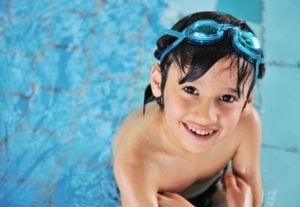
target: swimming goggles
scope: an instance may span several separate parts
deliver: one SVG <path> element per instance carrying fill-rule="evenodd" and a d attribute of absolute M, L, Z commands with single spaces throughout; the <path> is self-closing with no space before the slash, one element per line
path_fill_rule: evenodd
<path fill-rule="evenodd" d="M 205 20 L 199 20 L 195 22 L 186 28 L 181 32 L 174 30 L 166 30 L 165 35 L 173 36 L 178 38 L 162 52 L 160 59 L 161 62 L 169 52 L 178 45 L 181 41 L 186 40 L 191 44 L 202 45 L 211 45 L 221 40 L 224 36 L 224 32 L 229 29 L 233 31 L 232 40 L 232 44 L 236 52 L 245 58 L 246 60 L 255 65 L 256 77 L 258 74 L 258 69 L 260 65 L 265 63 L 262 57 L 262 50 L 258 39 L 253 33 L 241 30 L 240 28 L 234 25 L 230 24 L 222 24 L 210 19 Z"/>

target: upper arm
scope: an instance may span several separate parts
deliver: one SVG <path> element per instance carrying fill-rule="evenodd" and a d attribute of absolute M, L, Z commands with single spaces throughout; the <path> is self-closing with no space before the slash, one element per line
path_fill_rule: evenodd
<path fill-rule="evenodd" d="M 130 159 L 118 158 L 118 155 L 114 161 L 114 172 L 117 184 L 120 190 L 122 207 L 141 207 L 139 206 L 148 207 L 158 207 L 157 199 L 157 195 L 156 180 L 155 172 L 149 163 L 145 162 L 145 163 L 138 161 Z"/>
<path fill-rule="evenodd" d="M 237 150 L 235 155 L 233 159 L 233 169 L 236 174 L 242 178 L 251 186 L 253 194 L 254 200 L 254 206 L 261 206 L 263 197 L 261 177 L 260 170 L 260 158 L 261 136 L 261 124 L 259 116 L 253 107 L 252 112 L 247 115 L 248 116 L 243 118 L 243 122 L 240 130 L 238 134 L 242 139 Z"/>

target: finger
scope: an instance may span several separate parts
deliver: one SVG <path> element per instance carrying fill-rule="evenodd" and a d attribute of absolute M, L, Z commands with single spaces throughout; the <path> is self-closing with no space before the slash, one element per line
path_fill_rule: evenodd
<path fill-rule="evenodd" d="M 161 193 L 157 194 L 158 201 L 159 200 L 164 200 L 169 199 L 170 200 L 174 200 L 175 196 L 171 193 Z"/>
<path fill-rule="evenodd" d="M 185 201 L 185 198 L 180 195 L 176 193 L 166 192 L 162 193 L 163 196 L 170 199 L 183 202 Z"/>
<path fill-rule="evenodd" d="M 172 202 L 172 207 L 176 206 L 189 207 L 194 207 L 193 205 L 182 196 L 176 193 L 166 192 L 165 192 L 160 195 L 161 198 L 157 198 L 159 199 L 159 203 L 164 203 L 168 202 L 168 204 L 171 204 Z"/>
<path fill-rule="evenodd" d="M 226 172 L 225 176 L 224 177 L 224 178 L 226 189 L 237 189 L 237 185 L 235 177 L 231 172 Z"/>
<path fill-rule="evenodd" d="M 175 195 L 175 193 L 168 192 L 167 192 L 160 193 L 164 196 L 169 197 L 174 197 Z"/>
<path fill-rule="evenodd" d="M 157 195 L 157 199 L 159 207 L 172 207 L 173 201 L 173 200 L 165 196 L 158 194 Z"/>
<path fill-rule="evenodd" d="M 159 194 L 158 192 L 157 197 L 158 201 L 163 200 L 172 199 L 170 197 L 163 194 Z"/>
<path fill-rule="evenodd" d="M 180 198 L 184 199 L 185 198 L 180 195 L 176 193 L 167 192 L 163 192 L 165 193 L 162 193 L 162 195 L 173 199 L 182 199 Z"/>
<path fill-rule="evenodd" d="M 242 178 L 238 177 L 236 177 L 236 181 L 238 188 L 239 188 L 244 191 L 251 191 L 251 189 L 250 185 L 247 184 L 247 182 L 245 182 Z"/>
<path fill-rule="evenodd" d="M 163 196 L 159 194 L 157 194 L 157 199 L 159 200 L 163 199 Z"/>

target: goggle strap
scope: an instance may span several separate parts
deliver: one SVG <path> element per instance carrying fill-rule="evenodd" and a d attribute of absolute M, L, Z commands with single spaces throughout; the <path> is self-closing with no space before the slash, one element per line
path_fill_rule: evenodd
<path fill-rule="evenodd" d="M 260 61 L 256 61 L 255 68 L 255 74 L 256 72 L 255 76 L 257 80 L 259 73 L 259 67 L 261 63 Z"/>
<path fill-rule="evenodd" d="M 175 41 L 165 49 L 161 55 L 160 60 L 161 62 L 167 54 L 181 42 L 185 37 L 186 36 L 182 33 L 174 30 L 166 30 L 165 33 L 166 35 L 175 36 L 173 37 L 177 37 L 179 38 Z"/>
<path fill-rule="evenodd" d="M 186 36 L 182 33 L 184 32 L 175 31 L 177 30 L 173 30 L 167 29 L 169 30 L 164 30 L 164 35 L 168 35 L 180 38 L 184 38 Z"/>

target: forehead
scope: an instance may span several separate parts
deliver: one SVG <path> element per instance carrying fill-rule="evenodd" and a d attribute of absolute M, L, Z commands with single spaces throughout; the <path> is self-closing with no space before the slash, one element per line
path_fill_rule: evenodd
<path fill-rule="evenodd" d="M 195 81 L 193 82 L 202 86 L 207 86 L 211 88 L 220 88 L 227 87 L 236 88 L 237 84 L 237 68 L 236 64 L 232 64 L 232 61 L 231 61 L 227 59 L 221 59 L 215 63 L 204 75 Z"/>
<path fill-rule="evenodd" d="M 237 82 L 237 73 L 238 67 L 236 62 L 237 61 L 232 58 L 231 58 L 225 57 L 227 58 L 222 58 L 217 61 L 208 69 L 206 73 L 201 76 L 194 81 L 189 81 L 192 82 L 215 81 L 230 82 L 238 83 Z M 186 76 L 187 74 L 191 76 L 195 74 L 199 73 L 200 68 L 190 68 L 190 66 L 184 67 L 186 68 L 181 69 L 180 66 L 173 62 L 171 66 L 176 72 L 178 80 L 180 80 Z M 189 70 L 194 70 L 192 71 Z"/>

